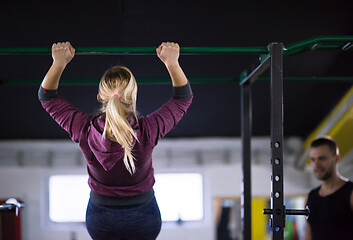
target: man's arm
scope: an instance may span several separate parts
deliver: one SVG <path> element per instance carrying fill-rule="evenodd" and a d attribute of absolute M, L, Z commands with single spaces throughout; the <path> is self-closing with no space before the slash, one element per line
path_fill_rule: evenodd
<path fill-rule="evenodd" d="M 351 209 L 353 213 L 353 190 L 351 193 L 350 204 L 351 202 Z"/>
<path fill-rule="evenodd" d="M 312 238 L 311 228 L 309 223 L 307 222 L 306 221 L 305 236 L 305 240 L 311 240 Z"/>

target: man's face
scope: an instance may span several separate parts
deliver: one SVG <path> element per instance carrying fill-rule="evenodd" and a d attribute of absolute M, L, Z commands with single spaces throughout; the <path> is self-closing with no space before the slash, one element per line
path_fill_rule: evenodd
<path fill-rule="evenodd" d="M 336 163 L 338 159 L 338 156 L 332 153 L 327 145 L 324 145 L 316 147 L 312 147 L 309 152 L 309 156 L 311 161 L 311 165 L 315 176 L 320 180 L 326 180 L 332 177 L 336 170 Z"/>

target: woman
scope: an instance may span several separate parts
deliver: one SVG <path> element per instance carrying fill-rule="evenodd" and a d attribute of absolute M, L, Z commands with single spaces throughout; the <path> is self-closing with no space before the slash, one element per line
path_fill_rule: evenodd
<path fill-rule="evenodd" d="M 69 133 L 72 140 L 77 142 L 87 162 L 87 167 L 91 192 L 86 214 L 86 223 L 88 231 L 93 239 L 156 239 L 161 229 L 161 216 L 154 195 L 153 186 L 155 181 L 152 163 L 152 152 L 159 139 L 169 132 L 179 121 L 186 112 L 192 101 L 192 91 L 185 75 L 178 62 L 179 54 L 179 45 L 175 43 L 165 42 L 156 49 L 157 55 L 165 65 L 170 75 L 174 91 L 174 96 L 157 110 L 146 117 L 137 117 L 136 110 L 137 85 L 132 73 L 126 67 L 116 66 L 107 70 L 101 78 L 97 100 L 102 103 L 101 113 L 97 115 L 89 115 L 77 109 L 59 95 L 57 91 L 60 77 L 66 66 L 75 55 L 75 50 L 69 42 L 53 44 L 52 49 L 53 62 L 41 85 L 38 95 L 42 105 L 45 109 L 59 125 Z"/>

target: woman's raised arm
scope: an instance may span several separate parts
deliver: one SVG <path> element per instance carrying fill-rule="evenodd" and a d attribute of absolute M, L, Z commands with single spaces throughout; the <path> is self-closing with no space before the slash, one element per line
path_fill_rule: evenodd
<path fill-rule="evenodd" d="M 41 86 L 45 89 L 50 90 L 54 90 L 58 88 L 59 81 L 62 74 L 67 64 L 71 61 L 75 54 L 75 50 L 71 45 L 69 42 L 60 42 L 58 43 L 54 43 L 52 46 L 52 55 L 53 61 L 52 65 L 48 71 L 42 82 Z"/>

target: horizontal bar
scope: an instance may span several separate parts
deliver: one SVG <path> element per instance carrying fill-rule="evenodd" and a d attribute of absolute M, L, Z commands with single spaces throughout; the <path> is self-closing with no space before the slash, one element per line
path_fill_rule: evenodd
<path fill-rule="evenodd" d="M 286 57 L 294 55 L 303 52 L 314 50 L 324 50 L 341 49 L 345 47 L 349 42 L 353 41 L 353 36 L 319 36 L 321 37 L 316 37 L 307 39 L 302 41 L 290 44 L 285 47 L 284 56 Z M 345 49 L 348 50 L 350 49 Z"/>
<path fill-rule="evenodd" d="M 288 215 L 303 215 L 307 216 L 311 213 L 310 212 L 308 208 L 304 210 L 292 209 L 285 209 L 285 213 L 283 214 Z M 278 210 L 273 211 L 273 209 L 263 209 L 263 214 L 273 215 L 274 213 L 276 214 L 280 214 L 280 211 Z"/>
<path fill-rule="evenodd" d="M 351 82 L 353 81 L 353 77 L 351 76 L 328 76 L 324 77 L 312 76 L 299 76 L 295 77 L 283 77 L 283 80 L 289 82 L 303 82 L 307 81 L 316 82 Z M 269 77 L 258 77 L 257 81 L 269 81 Z"/>
<path fill-rule="evenodd" d="M 344 48 L 349 42 L 353 41 L 353 36 L 322 36 L 309 39 L 288 45 L 284 51 L 284 56 L 290 56 L 305 51 L 309 51 L 314 44 L 325 43 L 330 43 L 325 45 L 318 45 L 318 48 L 329 49 Z M 76 55 L 133 55 L 135 54 L 140 55 L 146 55 L 155 54 L 155 47 L 76 47 Z M 198 54 L 268 54 L 268 47 L 181 47 L 181 54 L 191 54 L 189 55 Z M 0 47 L 0 55 L 20 55 L 51 54 L 51 47 Z"/>
<path fill-rule="evenodd" d="M 272 215 L 273 213 L 273 209 L 263 209 L 263 214 L 265 214 Z M 280 214 L 280 211 L 278 211 L 278 214 Z"/>
<path fill-rule="evenodd" d="M 317 76 L 307 77 L 284 77 L 283 80 L 289 82 L 306 82 L 304 81 L 313 82 L 353 82 L 353 77 L 348 76 L 346 77 L 339 77 L 335 76 L 329 77 L 315 77 Z M 208 77 L 210 78 L 204 77 L 205 78 L 199 77 L 194 78 L 187 78 L 192 83 L 205 83 L 226 82 L 224 83 L 231 82 L 239 83 L 242 80 L 238 77 Z M 44 80 L 39 78 L 35 79 L 31 78 L 32 79 L 25 79 L 23 78 L 19 79 L 0 79 L 0 84 L 13 85 L 39 84 Z M 98 84 L 101 79 L 95 78 L 64 78 L 60 80 L 60 83 L 65 84 Z M 171 82 L 170 78 L 136 78 L 137 83 L 169 83 Z M 269 77 L 258 77 L 257 81 L 264 82 L 269 81 Z"/>
<path fill-rule="evenodd" d="M 232 77 L 222 77 L 216 78 L 218 77 L 210 78 L 204 78 L 198 77 L 200 78 L 188 78 L 188 80 L 192 83 L 201 83 L 224 82 L 238 82 L 240 78 Z M 38 79 L 40 78 L 34 79 L 25 79 L 23 78 L 19 79 L 15 78 L 17 79 L 0 79 L 0 84 L 15 85 L 37 84 L 39 85 L 42 81 L 44 79 Z M 65 84 L 98 84 L 100 80 L 101 79 L 95 78 L 62 78 L 61 80 L 60 78 L 60 83 Z M 169 78 L 136 78 L 137 83 L 171 83 L 171 79 Z"/>
<path fill-rule="evenodd" d="M 16 209 L 17 206 L 13 204 L 0 204 L 0 212 L 4 212 L 11 211 L 11 210 Z"/>
<path fill-rule="evenodd" d="M 76 47 L 76 55 L 147 55 L 156 54 L 156 47 Z M 197 55 L 198 54 L 266 54 L 269 50 L 265 47 L 181 47 L 180 50 L 181 54 Z M 32 55 L 51 54 L 51 47 L 0 47 L 0 55 Z"/>
<path fill-rule="evenodd" d="M 308 208 L 304 210 L 290 209 L 286 209 L 286 210 L 285 214 L 288 215 L 302 215 L 309 216 L 310 212 Z"/>

